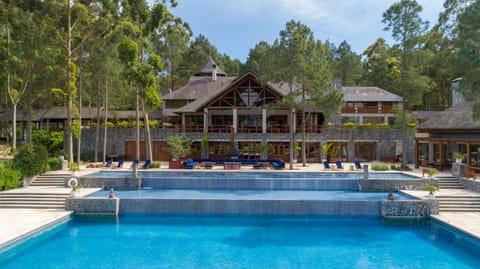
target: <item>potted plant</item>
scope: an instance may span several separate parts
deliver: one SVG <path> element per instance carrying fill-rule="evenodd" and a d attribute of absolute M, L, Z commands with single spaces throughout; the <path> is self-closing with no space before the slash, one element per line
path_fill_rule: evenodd
<path fill-rule="evenodd" d="M 428 168 L 427 172 L 430 179 L 431 177 L 431 179 L 434 178 L 438 173 L 438 172 L 437 168 Z"/>
<path fill-rule="evenodd" d="M 464 161 L 465 157 L 463 153 L 459 152 L 455 152 L 454 155 L 454 157 L 456 161 L 456 163 L 462 163 Z"/>
<path fill-rule="evenodd" d="M 191 146 L 193 142 L 192 140 L 184 135 L 176 135 L 168 137 L 167 143 L 171 146 L 166 149 L 172 157 L 172 159 L 169 163 L 169 168 L 177 169 L 182 168 L 183 161 L 181 159 L 186 157 L 193 151 Z"/>
<path fill-rule="evenodd" d="M 71 197 L 77 197 L 78 195 L 78 191 L 80 187 L 77 179 L 73 177 L 71 178 L 70 178 L 67 184 L 71 189 L 71 194 L 70 192 Z"/>
<path fill-rule="evenodd" d="M 434 198 L 434 193 L 437 189 L 438 188 L 434 185 L 430 185 L 430 184 L 425 186 L 425 190 L 429 192 L 428 197 L 428 199 L 434 199 L 435 197 Z"/>

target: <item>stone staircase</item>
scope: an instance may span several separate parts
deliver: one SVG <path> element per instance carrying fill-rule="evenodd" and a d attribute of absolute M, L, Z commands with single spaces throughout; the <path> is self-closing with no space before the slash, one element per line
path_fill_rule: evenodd
<path fill-rule="evenodd" d="M 37 176 L 34 180 L 30 185 L 31 186 L 56 186 L 61 187 L 65 186 L 65 179 L 71 177 L 71 173 L 61 172 L 63 173 L 53 172 L 49 172 L 51 173 L 47 173 Z"/>
<path fill-rule="evenodd" d="M 65 182 L 65 178 L 71 177 L 71 173 L 60 172 L 52 172 L 37 176 L 28 188 L 21 188 L 8 191 L 0 192 L 0 208 L 49 209 L 65 209 L 65 199 L 70 196 L 68 188 L 64 188 Z"/>
<path fill-rule="evenodd" d="M 437 195 L 435 196 L 439 203 L 439 211 L 442 212 L 480 212 L 480 196 L 476 195 L 470 195 L 461 194 L 457 195 L 449 195 L 441 196 Z"/>
<path fill-rule="evenodd" d="M 444 176 L 446 177 L 437 177 L 439 188 L 441 190 L 453 190 L 452 194 L 436 194 L 435 196 L 439 203 L 439 212 L 480 212 L 480 194 L 478 194 L 466 191 L 463 192 L 464 187 L 456 177 Z"/>
<path fill-rule="evenodd" d="M 65 209 L 65 199 L 71 195 L 67 193 L 62 193 L 30 192 L 2 192 L 0 195 L 0 208 L 19 208 L 26 209 L 24 208 L 33 209 Z"/>
<path fill-rule="evenodd" d="M 440 189 L 464 189 L 464 187 L 460 182 L 458 178 L 449 176 L 440 176 L 442 177 L 437 177 L 439 190 Z"/>

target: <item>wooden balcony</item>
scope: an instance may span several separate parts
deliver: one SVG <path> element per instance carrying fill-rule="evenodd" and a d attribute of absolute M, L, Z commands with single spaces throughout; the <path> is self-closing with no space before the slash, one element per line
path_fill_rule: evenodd
<path fill-rule="evenodd" d="M 174 125 L 176 132 L 203 132 L 203 125 L 184 125 L 186 126 L 178 125 Z M 237 133 L 262 133 L 262 126 L 252 125 L 242 125 L 237 128 Z M 290 127 L 286 124 L 282 125 L 268 125 L 266 129 L 267 133 L 289 133 Z M 231 125 L 218 125 L 216 126 L 208 126 L 208 133 L 231 133 Z M 306 127 L 306 133 L 321 133 L 323 126 L 319 125 L 310 125 Z M 296 127 L 296 132 L 299 133 L 302 131 L 301 125 Z"/>
<path fill-rule="evenodd" d="M 383 107 L 375 106 L 369 106 L 367 107 L 358 107 L 356 112 L 354 107 L 342 107 L 341 112 L 347 114 L 356 114 L 354 113 L 361 114 L 372 114 L 389 113 L 393 113 L 392 108 L 393 107 L 387 106 L 381 106 Z"/>

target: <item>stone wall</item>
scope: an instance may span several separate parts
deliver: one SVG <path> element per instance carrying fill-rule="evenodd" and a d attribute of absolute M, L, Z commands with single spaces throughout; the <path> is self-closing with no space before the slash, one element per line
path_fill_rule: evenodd
<path fill-rule="evenodd" d="M 72 211 L 76 214 L 89 215 L 118 215 L 120 206 L 120 198 L 66 198 L 66 211 Z"/>
<path fill-rule="evenodd" d="M 353 162 L 355 158 L 355 142 L 377 142 L 377 159 L 379 160 L 383 157 L 395 157 L 395 142 L 402 142 L 401 130 L 393 129 L 361 129 L 339 128 L 326 128 L 323 133 L 306 133 L 306 142 L 317 142 L 326 143 L 329 141 L 346 142 L 348 145 L 348 161 Z M 134 128 L 109 128 L 107 133 L 108 141 L 106 150 L 108 154 L 123 155 L 125 151 L 125 140 L 135 140 L 136 132 Z M 238 133 L 235 139 L 243 141 L 280 141 L 289 142 L 289 133 L 268 134 L 256 133 L 244 134 L 246 133 Z M 94 151 L 95 147 L 95 138 L 96 130 L 93 128 L 82 129 L 82 141 L 92 141 L 81 143 L 82 151 Z M 153 140 L 166 141 L 167 137 L 176 134 L 175 128 L 152 128 L 151 133 Z M 230 141 L 230 133 L 209 133 L 209 141 Z M 414 155 L 415 145 L 414 137 L 408 141 L 408 154 L 407 158 L 410 163 L 414 163 L 415 153 Z M 187 133 L 187 135 L 195 141 L 201 141 L 204 133 Z M 103 130 L 100 134 L 98 148 L 103 150 Z M 145 137 L 143 128 L 140 132 L 141 141 Z M 297 141 L 301 139 L 301 134 L 297 132 L 296 137 Z"/>
<path fill-rule="evenodd" d="M 318 201 L 296 200 L 242 200 L 220 199 L 209 200 L 199 199 L 172 199 L 150 198 L 145 198 L 141 199 L 121 199 L 120 208 L 120 213 L 134 212 L 139 213 L 159 213 L 182 214 L 250 214 L 273 215 L 369 215 L 380 216 L 380 201 L 340 201 L 332 200 Z"/>
<path fill-rule="evenodd" d="M 365 192 L 383 192 L 403 190 L 424 190 L 426 185 L 433 185 L 438 186 L 438 182 L 433 179 L 365 179 L 359 179 L 359 190 Z"/>
<path fill-rule="evenodd" d="M 393 201 L 383 200 L 381 203 L 381 214 L 383 217 L 404 218 L 425 218 L 431 215 L 437 215 L 439 211 L 438 206 L 438 201 L 434 199 L 430 200 L 397 200 Z"/>
<path fill-rule="evenodd" d="M 460 182 L 464 187 L 466 189 L 471 190 L 476 192 L 480 192 L 480 181 L 476 180 L 473 180 L 468 178 L 462 177 L 460 177 L 458 178 Z"/>
<path fill-rule="evenodd" d="M 86 188 L 100 188 L 108 190 L 112 188 L 115 189 L 139 189 L 140 186 L 142 186 L 141 178 L 137 177 L 80 177 L 79 182 L 80 186 Z"/>

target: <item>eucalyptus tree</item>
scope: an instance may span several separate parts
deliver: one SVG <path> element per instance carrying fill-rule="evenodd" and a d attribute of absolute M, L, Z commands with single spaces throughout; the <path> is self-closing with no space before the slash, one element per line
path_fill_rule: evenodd
<path fill-rule="evenodd" d="M 457 18 L 458 22 L 456 29 L 456 33 L 457 33 L 455 45 L 456 51 L 456 69 L 462 72 L 463 83 L 462 92 L 466 99 L 472 101 L 473 104 L 472 109 L 474 119 L 480 119 L 480 38 L 479 34 L 480 24 L 480 1 L 477 0 L 467 6 L 459 13 Z"/>
<path fill-rule="evenodd" d="M 179 18 L 174 19 L 171 13 L 165 14 L 170 17 L 165 24 L 161 26 L 161 30 L 153 33 L 152 38 L 153 47 L 156 53 L 161 56 L 165 65 L 166 77 L 165 87 L 174 90 L 180 85 L 183 85 L 186 81 L 185 79 L 177 82 L 177 70 L 182 60 L 182 55 L 188 48 L 188 46 L 192 32 L 188 23 L 184 22 Z"/>
<path fill-rule="evenodd" d="M 74 101 L 78 96 L 77 79 L 78 71 L 78 67 L 75 61 L 79 59 L 83 47 L 89 42 L 103 35 L 110 27 L 110 21 L 103 15 L 102 10 L 104 0 L 94 1 L 67 0 L 58 3 L 60 10 L 64 10 L 58 23 L 63 27 L 63 39 L 65 48 L 66 76 L 67 114 L 67 152 L 69 162 L 74 163 L 73 152 L 73 137 L 75 134 L 80 144 L 80 135 L 81 129 L 80 124 L 80 120 L 74 120 L 74 117 L 80 117 L 78 107 L 74 106 Z"/>
<path fill-rule="evenodd" d="M 150 8 L 146 1 L 123 0 L 122 3 L 122 18 L 127 21 L 129 33 L 125 33 L 118 47 L 119 57 L 124 64 L 129 75 L 129 81 L 133 84 L 136 94 L 137 133 L 136 150 L 136 157 L 138 160 L 140 156 L 139 129 L 139 106 L 141 105 L 144 116 L 146 139 L 146 149 L 147 159 L 153 159 L 148 113 L 148 110 L 158 108 L 161 103 L 161 98 L 157 89 L 158 85 L 155 75 L 163 70 L 163 64 L 159 56 L 154 53 L 151 44 L 152 37 L 154 33 L 158 36 L 161 31 L 163 26 L 174 21 L 182 21 L 176 18 L 168 11 L 164 1 L 161 3 L 156 3 Z M 170 3 L 172 7 L 176 7 L 176 2 L 172 0 Z"/>
<path fill-rule="evenodd" d="M 27 88 L 32 70 L 32 63 L 29 59 L 28 47 L 29 39 L 26 30 L 28 27 L 28 20 L 24 20 L 24 13 L 16 6 L 11 3 L 6 3 L 2 1 L 1 6 L 0 16 L 2 20 L 1 42 L 3 48 L 1 57 L 2 65 L 2 72 L 5 76 L 6 85 L 5 86 L 8 98 L 12 105 L 13 116 L 12 119 L 12 151 L 16 151 L 17 131 L 16 123 L 17 121 L 16 115 L 18 105 Z"/>
<path fill-rule="evenodd" d="M 334 89 L 332 81 L 333 79 L 331 62 L 329 58 L 329 51 L 320 41 L 316 41 L 312 32 L 309 27 L 297 21 L 292 21 L 287 22 L 285 30 L 280 31 L 280 37 L 276 39 L 272 47 L 273 51 L 276 56 L 270 77 L 274 81 L 286 83 L 289 89 L 289 93 L 277 105 L 289 107 L 291 118 L 294 118 L 294 109 L 299 105 L 302 112 L 302 157 L 304 167 L 306 163 L 305 148 L 305 127 L 307 118 L 305 114 L 306 108 L 321 109 L 327 118 L 333 112 L 338 111 L 342 101 L 342 97 L 340 92 Z M 295 133 L 293 123 L 290 126 L 290 169 L 293 169 L 292 162 L 294 153 Z"/>

